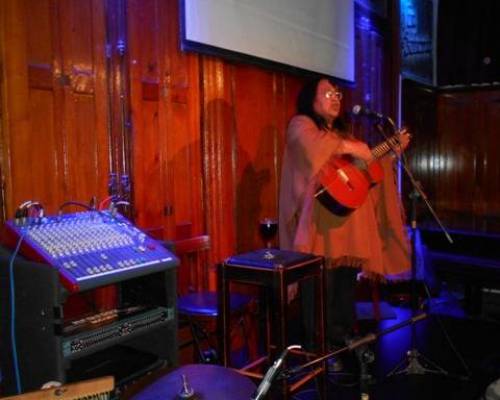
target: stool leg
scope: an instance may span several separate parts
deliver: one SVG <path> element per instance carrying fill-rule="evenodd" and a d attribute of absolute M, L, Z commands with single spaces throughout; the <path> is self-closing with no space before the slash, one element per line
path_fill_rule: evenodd
<path fill-rule="evenodd" d="M 218 264 L 217 284 L 218 288 L 218 316 L 217 321 L 219 336 L 219 346 L 222 356 L 221 360 L 224 366 L 228 367 L 230 363 L 230 344 L 229 321 L 230 308 L 229 287 L 229 282 L 225 277 L 225 264 Z"/>
<path fill-rule="evenodd" d="M 378 282 L 371 282 L 371 294 L 373 306 L 374 317 L 377 322 L 381 319 L 380 304 L 380 297 L 379 286 Z"/>
<path fill-rule="evenodd" d="M 195 321 L 193 319 L 191 316 L 185 316 L 187 317 L 195 349 L 198 355 L 199 362 L 208 364 L 217 363 L 218 359 L 217 351 L 211 346 L 210 340 L 209 333 Z M 202 340 L 206 341 L 208 345 L 208 350 L 203 350 L 202 344 Z"/>
<path fill-rule="evenodd" d="M 242 315 L 240 319 L 239 320 L 239 324 L 241 331 L 242 336 L 244 340 L 245 351 L 246 351 L 245 357 L 246 359 L 244 364 L 248 363 L 249 358 L 249 354 L 250 354 L 248 337 L 246 327 L 245 319 L 245 315 Z"/>
<path fill-rule="evenodd" d="M 198 354 L 199 361 L 204 360 L 204 358 L 203 353 L 201 348 L 201 344 L 198 335 L 196 331 L 197 328 L 195 327 L 194 322 L 190 316 L 187 316 L 187 318 L 189 325 L 192 337 L 194 344 L 195 350 Z"/>

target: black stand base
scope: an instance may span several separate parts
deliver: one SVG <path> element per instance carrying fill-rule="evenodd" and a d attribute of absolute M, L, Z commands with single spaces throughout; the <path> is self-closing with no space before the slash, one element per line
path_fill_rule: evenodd
<path fill-rule="evenodd" d="M 407 351 L 406 358 L 399 363 L 396 367 L 387 374 L 388 377 L 396 375 L 407 374 L 405 375 L 414 374 L 434 374 L 447 376 L 450 374 L 438 365 L 423 355 L 415 348 Z M 404 364 L 407 366 L 403 368 Z"/>

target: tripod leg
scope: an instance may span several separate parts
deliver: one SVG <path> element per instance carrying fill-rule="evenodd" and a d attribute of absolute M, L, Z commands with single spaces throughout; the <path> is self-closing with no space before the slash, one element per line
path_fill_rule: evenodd
<path fill-rule="evenodd" d="M 440 373 L 444 375 L 446 375 L 448 374 L 446 370 L 445 370 L 437 364 L 423 355 L 417 352 L 418 354 L 416 355 L 417 359 L 419 356 L 422 360 L 433 368 L 435 369 L 433 370 L 435 371 L 424 368 L 429 372 L 433 372 Z"/>
<path fill-rule="evenodd" d="M 406 362 L 406 359 L 404 359 L 398 363 L 387 375 L 387 377 L 388 377 L 404 373 L 404 369 L 400 369 L 405 365 Z"/>

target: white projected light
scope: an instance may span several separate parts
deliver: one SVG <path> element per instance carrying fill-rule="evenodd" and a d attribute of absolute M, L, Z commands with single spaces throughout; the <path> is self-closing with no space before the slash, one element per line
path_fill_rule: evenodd
<path fill-rule="evenodd" d="M 328 75 L 351 82 L 354 82 L 354 7 L 353 0 L 184 0 L 183 31 L 183 48 L 214 52 L 218 49 L 271 61 L 293 67 Z"/>

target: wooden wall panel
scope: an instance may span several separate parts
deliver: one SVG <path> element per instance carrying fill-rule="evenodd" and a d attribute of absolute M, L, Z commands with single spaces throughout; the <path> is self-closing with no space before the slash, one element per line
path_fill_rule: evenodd
<path fill-rule="evenodd" d="M 178 1 L 128 1 L 128 35 L 130 44 L 131 98 L 133 137 L 133 169 L 134 195 L 137 223 L 143 227 L 163 230 L 165 238 L 175 238 L 178 226 L 188 226 L 192 235 L 204 232 L 201 156 L 198 55 L 180 52 Z"/>
<path fill-rule="evenodd" d="M 163 49 L 161 39 L 162 27 L 160 23 L 158 9 L 158 1 L 151 0 L 147 1 L 129 1 L 127 10 L 128 22 L 129 53 L 130 71 L 130 96 L 132 121 L 132 176 L 134 188 L 134 201 L 136 213 L 136 222 L 140 225 L 147 228 L 164 227 L 164 210 L 166 206 L 165 189 L 168 183 L 165 179 L 165 173 L 162 168 L 165 161 L 164 149 L 166 149 L 165 115 L 164 98 L 160 103 L 160 80 L 164 67 L 160 54 Z"/>
<path fill-rule="evenodd" d="M 483 120 L 484 122 L 477 133 L 476 137 L 480 142 L 483 150 L 482 157 L 482 168 L 481 173 L 478 177 L 481 183 L 481 196 L 476 200 L 478 203 L 478 213 L 483 217 L 478 226 L 479 229 L 500 233 L 500 91 L 481 93 L 482 104 L 481 111 L 484 115 Z"/>
<path fill-rule="evenodd" d="M 441 92 L 409 82 L 405 82 L 405 116 L 414 131 L 414 139 L 408 155 L 416 179 L 420 181 L 427 197 L 445 226 L 452 228 L 486 232 L 500 232 L 500 165 L 498 161 L 500 144 L 500 127 L 499 123 L 500 101 L 500 92 L 493 90 L 450 90 Z M 418 218 L 423 226 L 437 224 L 421 201 Z M 407 193 L 410 189 L 407 184 Z"/>
<path fill-rule="evenodd" d="M 6 201 L 6 216 L 11 217 L 14 209 L 21 202 L 28 199 L 41 200 L 48 213 L 55 212 L 60 204 L 66 200 L 88 201 L 92 196 L 103 196 L 108 168 L 108 145 L 106 127 L 107 116 L 106 93 L 106 76 L 104 66 L 104 47 L 105 43 L 103 9 L 101 1 L 42 1 L 28 0 L 2 2 L 3 72 L 5 79 L 3 94 L 3 106 L 5 110 L 3 121 L 3 141 L 2 168 Z"/>
<path fill-rule="evenodd" d="M 467 91 L 441 94 L 438 99 L 438 107 L 439 113 L 437 129 L 439 133 L 439 154 L 435 167 L 437 171 L 436 178 L 439 182 L 439 191 L 437 192 L 438 206 L 443 216 L 452 227 L 483 231 L 497 232 L 500 225 L 499 196 L 500 182 L 499 178 L 500 130 L 498 113 L 500 109 L 500 92 Z"/>
<path fill-rule="evenodd" d="M 437 139 L 437 96 L 434 90 L 419 85 L 412 81 L 406 80 L 403 83 L 403 94 L 402 101 L 403 117 L 405 124 L 411 128 L 413 136 L 411 145 L 405 153 L 410 163 L 410 167 L 415 177 L 420 183 L 428 197 L 433 200 L 436 198 L 436 193 L 439 187 L 436 180 L 431 175 L 433 161 L 438 153 L 439 149 L 439 145 Z M 403 200 L 409 211 L 410 209 L 410 203 L 409 196 L 411 189 L 407 179 L 404 180 Z M 418 217 L 419 221 L 424 219 L 424 215 L 420 215 L 423 210 L 420 210 Z"/>
<path fill-rule="evenodd" d="M 61 68 L 64 96 L 62 133 L 64 142 L 63 158 L 64 157 L 66 187 L 65 200 L 88 201 L 94 196 L 101 198 L 105 197 L 109 168 L 109 140 L 107 128 L 108 114 L 106 62 L 105 47 L 106 43 L 104 6 L 101 0 L 73 0 L 57 2 L 58 35 L 61 61 Z"/>
<path fill-rule="evenodd" d="M 478 149 L 475 137 L 477 133 L 477 121 L 474 117 L 474 112 L 471 107 L 468 96 L 446 94 L 438 97 L 438 106 L 439 110 L 437 131 L 439 132 L 438 140 L 439 152 L 433 162 L 433 167 L 442 183 L 438 188 L 437 194 L 439 199 L 437 206 L 442 209 L 452 213 L 461 211 L 467 214 L 472 214 L 475 195 L 478 188 L 477 183 L 476 157 Z"/>
<path fill-rule="evenodd" d="M 11 141 L 12 145 L 13 168 L 12 172 L 13 190 L 16 198 L 14 206 L 27 199 L 40 199 L 45 206 L 56 206 L 63 201 L 62 191 L 63 177 L 61 169 L 62 159 L 62 145 L 61 138 L 56 135 L 56 114 L 53 90 L 49 89 L 39 89 L 30 85 L 30 91 L 28 108 L 29 112 L 29 126 L 27 130 L 23 130 L 23 135 L 15 138 Z M 45 195 L 42 201 L 40 195 Z M 13 217 L 10 212 L 7 217 Z"/>
<path fill-rule="evenodd" d="M 253 250 L 264 246 L 258 235 L 258 221 L 264 217 L 277 218 L 280 168 L 287 122 L 295 110 L 295 97 L 304 79 L 291 77 L 284 73 L 202 56 L 203 96 L 203 121 L 205 177 L 206 184 L 208 230 L 213 238 L 214 258 L 219 261 L 233 254 Z"/>
<path fill-rule="evenodd" d="M 278 134 L 277 117 L 283 107 L 282 100 L 278 103 L 277 73 L 266 70 L 261 70 L 247 66 L 238 65 L 232 77 L 235 103 L 233 109 L 236 126 L 236 177 L 237 181 L 236 194 L 236 212 L 237 244 L 236 250 L 240 252 L 247 251 L 263 245 L 258 236 L 258 220 L 264 217 L 271 217 L 277 219 L 278 212 L 277 195 L 278 182 L 276 165 L 278 149 L 276 147 Z"/>
<path fill-rule="evenodd" d="M 2 21 L 4 44 L 2 57 L 3 75 L 5 77 L 3 97 L 3 140 L 2 168 L 6 201 L 6 218 L 12 218 L 15 207 L 21 202 L 28 199 L 41 199 L 41 195 L 45 193 L 44 185 L 49 189 L 48 193 L 57 193 L 56 188 L 62 183 L 56 174 L 60 150 L 57 146 L 56 134 L 52 128 L 54 124 L 48 119 L 54 115 L 54 95 L 52 91 L 51 67 L 49 63 L 51 58 L 51 47 L 46 45 L 38 47 L 35 43 L 31 44 L 33 37 L 29 32 L 29 23 L 34 22 L 34 27 L 41 29 L 38 39 L 50 44 L 52 43 L 50 30 L 51 20 L 49 1 L 39 3 L 35 11 L 40 12 L 37 23 L 28 18 L 24 2 L 2 3 Z M 50 156 L 41 151 L 44 147 Z M 32 147 L 37 143 L 36 152 Z M 62 198 L 58 195 L 56 202 Z M 33 54 L 29 53 L 35 49 Z"/>
<path fill-rule="evenodd" d="M 174 184 L 167 189 L 171 192 L 171 200 L 174 207 L 174 212 L 176 231 L 174 235 L 180 238 L 179 226 L 190 226 L 192 235 L 198 235 L 205 232 L 203 192 L 201 124 L 200 117 L 200 83 L 199 54 L 180 51 L 179 2 L 170 1 L 165 10 L 163 21 L 168 32 L 166 40 L 166 64 L 165 87 L 167 91 L 168 111 L 168 133 L 167 137 L 168 159 L 167 170 L 171 180 Z"/>
<path fill-rule="evenodd" d="M 203 84 L 202 101 L 203 165 L 204 173 L 204 188 L 206 208 L 205 212 L 207 228 L 207 232 L 212 238 L 212 252 L 213 260 L 221 260 L 233 254 L 236 247 L 237 228 L 235 215 L 236 193 L 237 180 L 235 174 L 234 168 L 236 144 L 236 127 L 233 108 L 234 100 L 230 78 L 234 66 L 227 65 L 222 60 L 210 57 L 202 56 L 201 60 L 202 86 Z M 212 273 L 210 285 L 214 287 L 215 281 Z"/>

